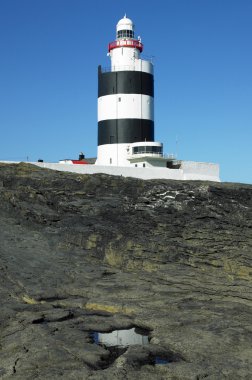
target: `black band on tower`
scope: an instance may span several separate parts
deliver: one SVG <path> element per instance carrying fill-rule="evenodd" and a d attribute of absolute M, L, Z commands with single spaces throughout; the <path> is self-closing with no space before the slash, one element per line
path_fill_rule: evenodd
<path fill-rule="evenodd" d="M 154 141 L 154 122 L 150 120 L 142 119 L 114 119 L 112 120 L 105 120 L 98 122 L 98 145 L 111 144 L 130 143 L 142 141 Z"/>
<path fill-rule="evenodd" d="M 98 97 L 115 94 L 139 94 L 148 95 L 154 97 L 154 82 L 153 75 L 145 72 L 137 71 L 122 71 L 108 72 L 102 73 L 100 67 L 98 69 Z"/>

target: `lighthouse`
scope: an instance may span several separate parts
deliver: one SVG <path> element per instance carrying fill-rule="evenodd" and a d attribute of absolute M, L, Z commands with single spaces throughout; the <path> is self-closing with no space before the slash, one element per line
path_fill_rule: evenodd
<path fill-rule="evenodd" d="M 162 158 L 163 154 L 163 147 L 161 143 L 154 141 L 154 86 L 153 63 L 149 60 L 145 60 L 141 59 L 141 54 L 143 50 L 143 44 L 140 37 L 135 37 L 134 25 L 131 19 L 127 18 L 126 15 L 117 23 L 116 30 L 116 40 L 108 44 L 108 56 L 110 57 L 111 65 L 109 69 L 103 69 L 100 65 L 98 68 L 98 148 L 96 165 L 129 166 L 137 166 L 144 162 L 143 157 Z"/>
<path fill-rule="evenodd" d="M 140 37 L 136 38 L 133 21 L 125 16 L 116 24 L 116 39 L 108 45 L 108 55 L 111 63 L 110 67 L 105 69 L 100 66 L 98 68 L 98 139 L 97 158 L 94 166 L 93 159 L 86 159 L 81 152 L 78 160 L 61 160 L 57 163 L 47 163 L 40 160 L 34 164 L 40 167 L 63 171 L 75 172 L 81 174 L 94 174 L 99 173 L 129 177 L 140 178 L 144 180 L 157 179 L 220 181 L 219 174 L 219 165 L 214 163 L 187 161 L 181 160 L 172 154 L 163 154 L 163 143 L 154 141 L 154 85 L 153 64 L 151 60 L 142 59 L 143 44 Z M 116 336 L 123 340 L 127 340 L 123 333 Z M 136 339 L 132 334 L 132 341 Z"/>

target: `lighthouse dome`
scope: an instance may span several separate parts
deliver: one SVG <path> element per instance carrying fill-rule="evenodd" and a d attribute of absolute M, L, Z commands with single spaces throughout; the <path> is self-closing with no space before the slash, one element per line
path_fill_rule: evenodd
<path fill-rule="evenodd" d="M 134 38 L 134 25 L 132 20 L 126 17 L 126 15 L 121 19 L 119 20 L 116 27 L 117 33 L 117 38 Z"/>
<path fill-rule="evenodd" d="M 123 18 L 118 21 L 117 26 L 117 31 L 122 30 L 134 30 L 134 25 L 131 19 L 127 18 L 126 16 L 126 14 Z"/>

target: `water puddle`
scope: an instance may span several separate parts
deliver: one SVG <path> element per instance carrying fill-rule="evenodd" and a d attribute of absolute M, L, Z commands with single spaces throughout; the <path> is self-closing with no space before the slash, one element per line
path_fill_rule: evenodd
<path fill-rule="evenodd" d="M 145 345 L 149 343 L 149 339 L 147 334 L 146 333 L 146 332 L 136 328 L 130 328 L 132 329 L 119 330 L 115 330 L 109 333 L 105 333 L 95 332 L 93 334 L 94 342 L 97 344 L 106 345 L 104 346 L 111 347 L 117 346 L 120 347 L 126 347 L 134 345 Z"/>
<path fill-rule="evenodd" d="M 92 333 L 93 342 L 104 347 L 110 351 L 110 364 L 117 358 L 123 354 L 127 351 L 128 347 L 133 346 L 145 346 L 149 345 L 149 331 L 145 330 L 136 327 L 129 329 L 115 330 L 109 333 L 102 333 L 96 331 Z M 146 358 L 145 364 L 156 365 L 164 365 L 169 363 L 173 361 L 164 356 L 164 354 L 160 352 L 159 355 L 151 350 L 149 354 Z"/>

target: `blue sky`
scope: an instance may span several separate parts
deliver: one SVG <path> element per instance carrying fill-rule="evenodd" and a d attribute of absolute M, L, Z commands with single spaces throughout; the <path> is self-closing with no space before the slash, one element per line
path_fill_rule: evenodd
<path fill-rule="evenodd" d="M 143 56 L 154 56 L 155 72 L 155 139 L 164 143 L 164 152 L 177 154 L 180 159 L 220 163 L 222 181 L 252 183 L 252 51 L 251 47 L 252 33 L 252 0 L 181 0 L 131 1 L 123 2 L 108 0 L 104 1 L 64 0 L 0 0 L 0 160 L 36 160 L 41 157 L 48 162 L 66 158 L 75 158 L 81 150 L 89 157 L 96 157 L 97 133 L 97 65 L 109 66 L 109 60 L 106 55 L 108 43 L 114 40 L 116 23 L 126 13 L 135 23 L 136 35 L 141 35 L 144 46 Z"/>

